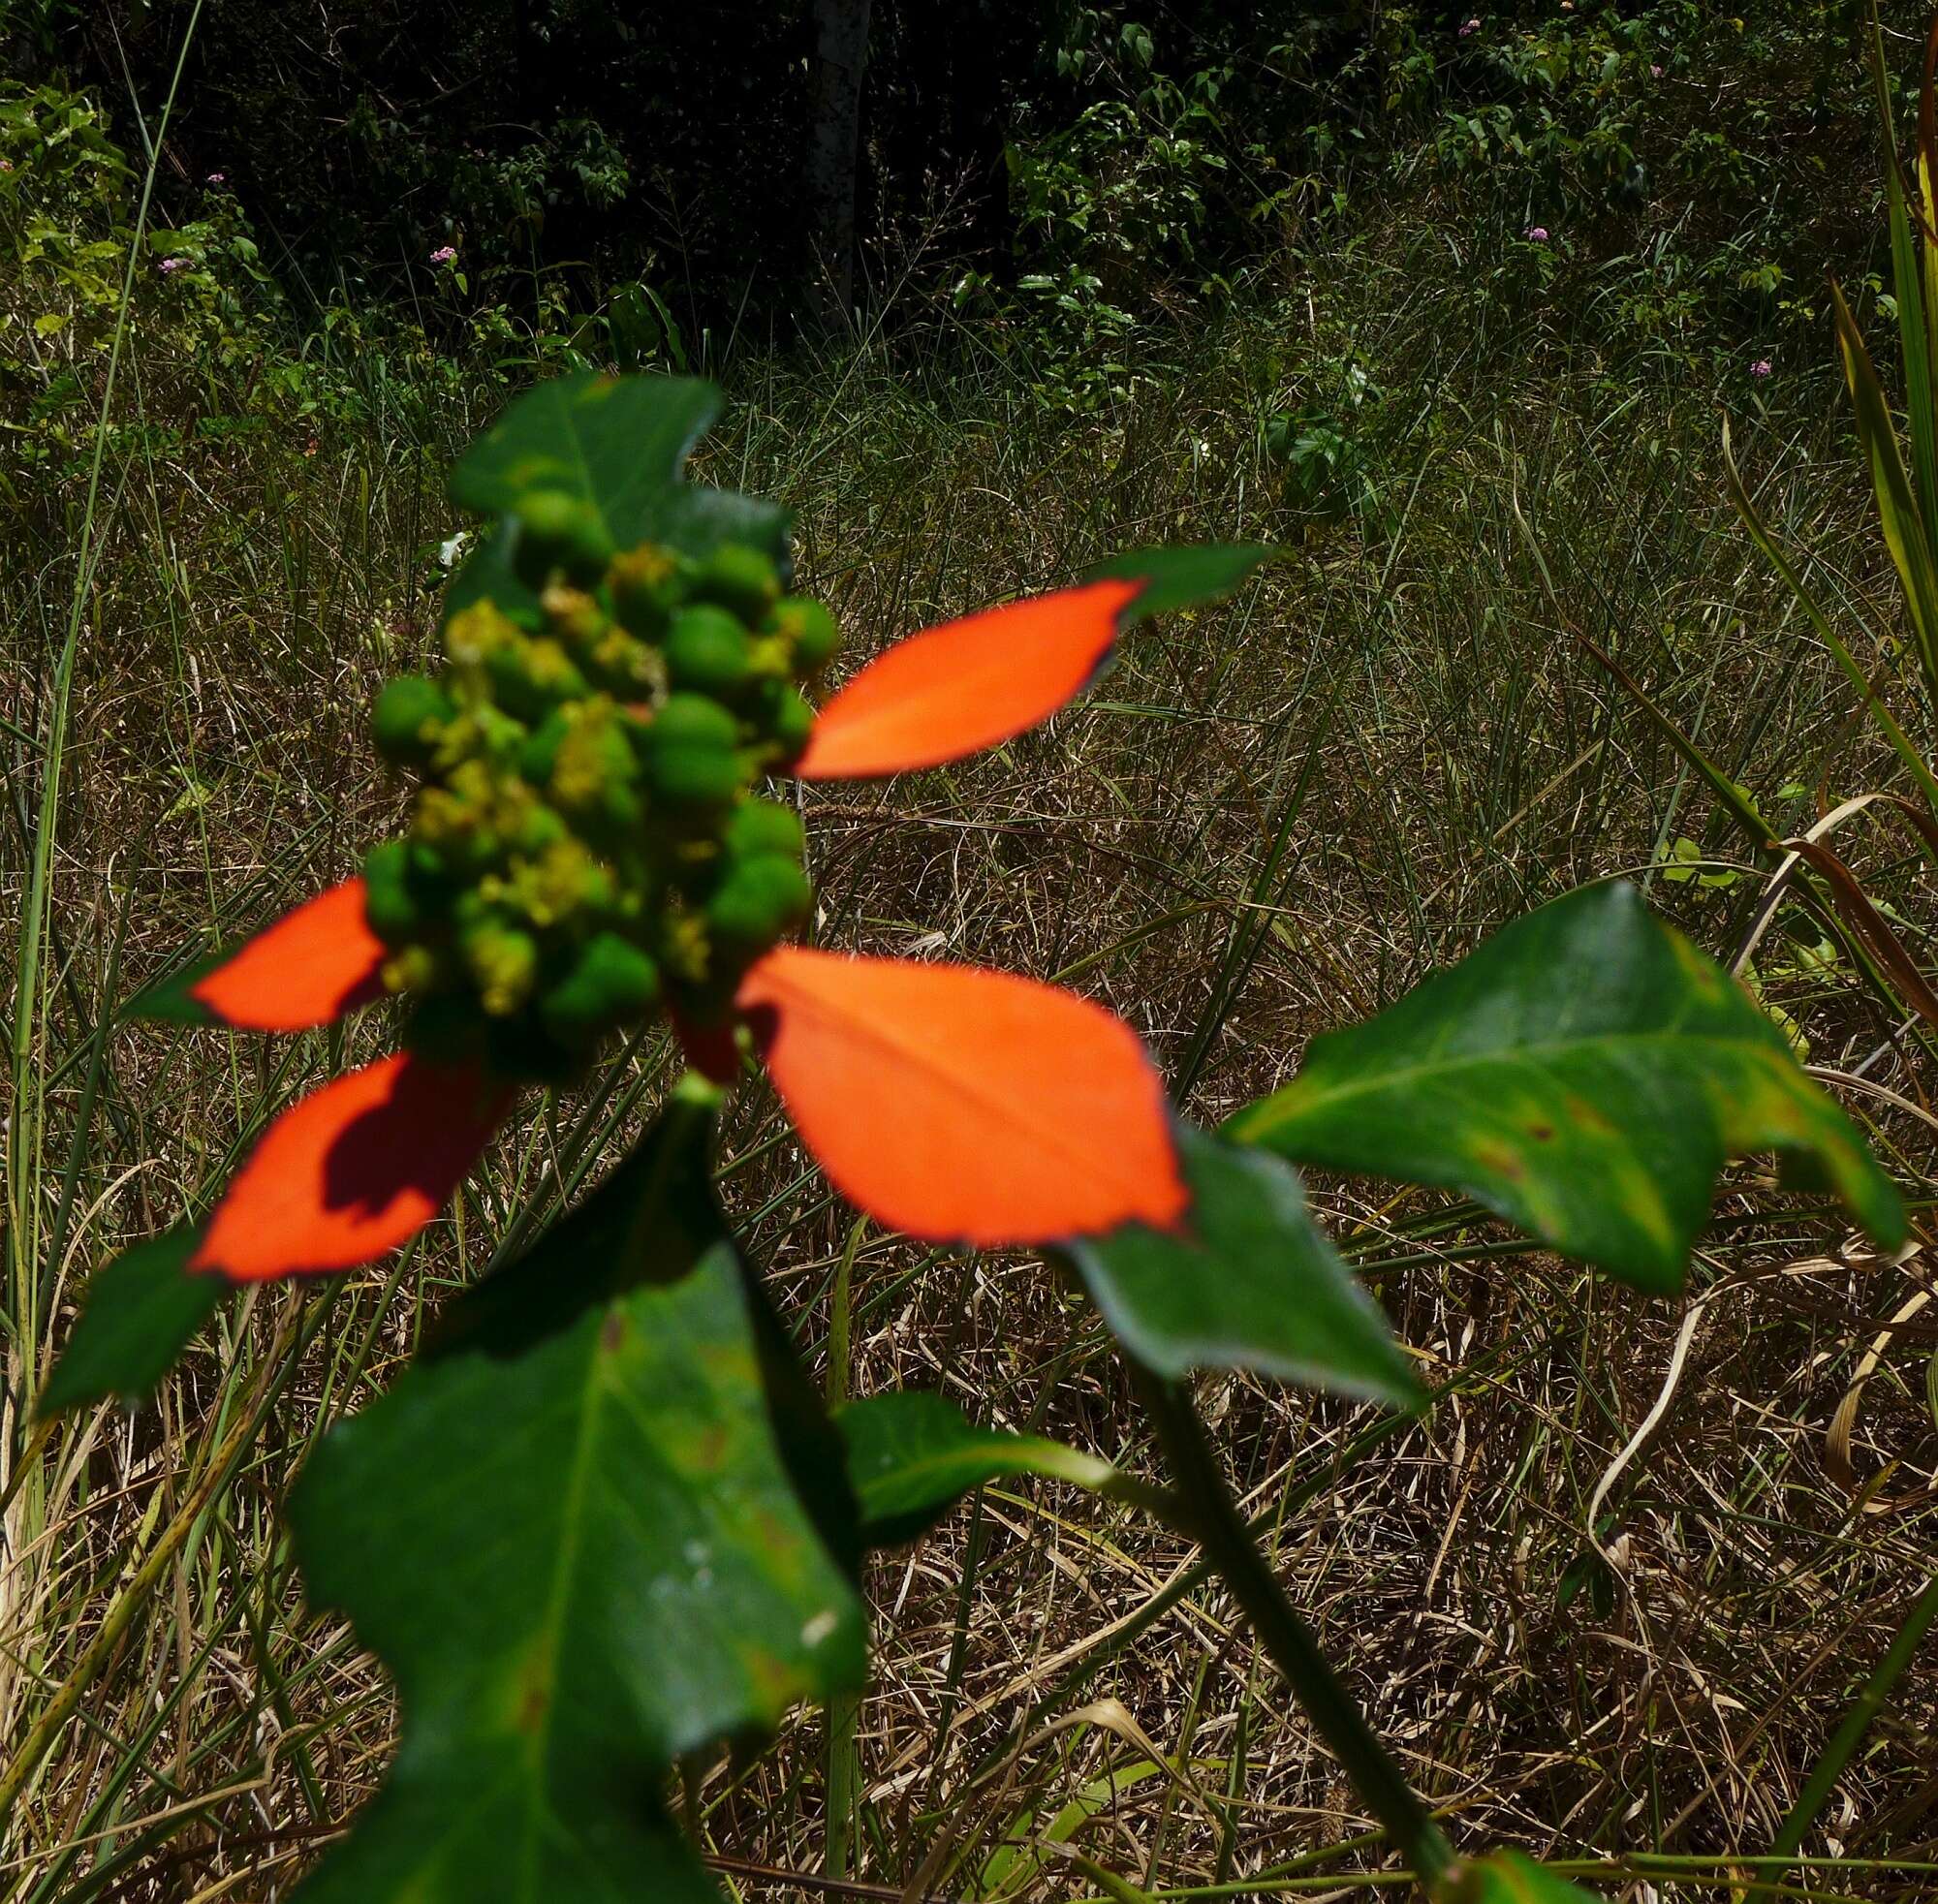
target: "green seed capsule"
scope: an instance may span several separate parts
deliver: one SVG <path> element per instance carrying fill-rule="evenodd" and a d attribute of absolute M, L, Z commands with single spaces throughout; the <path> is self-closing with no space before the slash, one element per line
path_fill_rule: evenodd
<path fill-rule="evenodd" d="M 715 697 L 733 697 L 744 688 L 752 673 L 751 642 L 743 626 L 726 608 L 699 602 L 676 611 L 663 642 L 668 676 L 673 688 Z"/>
<path fill-rule="evenodd" d="M 539 1010 L 547 1029 L 564 1044 L 587 1045 L 609 1029 L 650 1012 L 658 1002 L 660 987 L 659 970 L 648 954 L 616 934 L 604 931 L 590 939 L 580 951 L 568 975 L 544 997 Z"/>
<path fill-rule="evenodd" d="M 555 638 L 575 652 L 582 652 L 597 642 L 611 624 L 595 596 L 577 588 L 555 584 L 546 588 L 542 601 L 547 627 Z"/>
<path fill-rule="evenodd" d="M 607 1030 L 654 1010 L 670 992 L 683 1015 L 726 1023 L 746 967 L 810 913 L 800 820 L 788 804 L 748 795 L 754 776 L 798 756 L 814 714 L 796 687 L 834 651 L 833 620 L 816 602 L 782 596 L 774 563 L 755 547 L 726 547 L 702 564 L 653 545 L 613 556 L 597 511 L 557 487 L 528 497 L 509 528 L 513 565 L 533 590 L 515 614 L 482 598 L 447 619 L 442 678 L 392 683 L 376 710 L 380 746 L 422 776 L 406 839 L 372 852 L 365 871 L 369 921 L 385 942 L 384 983 L 419 1005 L 409 1035 L 413 1047 L 481 1061 L 516 1078 L 570 1080 Z"/>
<path fill-rule="evenodd" d="M 679 559 L 671 551 L 650 544 L 619 553 L 609 566 L 608 578 L 615 612 L 634 636 L 656 641 L 664 632 L 671 615 L 685 596 L 684 579 Z"/>
<path fill-rule="evenodd" d="M 786 683 L 767 683 L 763 686 L 754 716 L 757 727 L 772 742 L 778 765 L 788 765 L 797 760 L 805 748 L 815 720 L 815 709 L 796 689 Z"/>
<path fill-rule="evenodd" d="M 719 605 L 750 623 L 761 620 L 779 599 L 779 584 L 773 561 L 765 553 L 747 545 L 728 544 L 712 552 L 700 563 L 692 580 L 692 592 L 697 599 Z"/>
<path fill-rule="evenodd" d="M 736 806 L 722 834 L 722 843 L 730 858 L 742 859 L 768 853 L 798 861 L 804 850 L 804 831 L 795 808 L 766 798 L 751 797 Z"/>
<path fill-rule="evenodd" d="M 647 783 L 654 797 L 683 815 L 729 804 L 740 790 L 745 774 L 737 752 L 738 725 L 732 714 L 716 702 L 694 693 L 676 693 L 670 696 L 638 738 Z"/>
<path fill-rule="evenodd" d="M 738 724 L 731 712 L 706 696 L 693 693 L 671 694 L 655 714 L 645 735 L 649 747 L 697 745 L 717 748 L 732 748 L 739 737 Z"/>
<path fill-rule="evenodd" d="M 659 744 L 651 752 L 646 770 L 652 795 L 675 812 L 687 813 L 729 805 L 741 789 L 746 775 L 736 750 L 700 744 Z"/>
<path fill-rule="evenodd" d="M 521 640 L 492 647 L 485 659 L 486 671 L 501 705 L 525 721 L 538 721 L 560 702 L 584 697 L 589 685 L 559 643 L 548 639 Z"/>
<path fill-rule="evenodd" d="M 413 844 L 434 854 L 450 878 L 462 881 L 491 868 L 503 843 L 470 799 L 447 787 L 427 787 L 420 796 L 412 822 Z"/>
<path fill-rule="evenodd" d="M 797 860 L 766 854 L 735 862 L 703 908 L 709 934 L 720 951 L 738 961 L 756 956 L 804 921 L 812 902 L 812 888 Z"/>
<path fill-rule="evenodd" d="M 397 839 L 378 843 L 366 854 L 363 866 L 365 918 L 372 931 L 389 947 L 399 947 L 411 940 L 424 923 L 422 910 L 409 888 L 411 846 L 407 840 Z"/>
<path fill-rule="evenodd" d="M 445 724 L 454 717 L 456 708 L 439 685 L 422 676 L 401 676 L 389 681 L 376 697 L 372 719 L 374 738 L 379 752 L 395 765 L 421 767 L 430 764 Z"/>
<path fill-rule="evenodd" d="M 550 806 L 535 799 L 520 817 L 508 841 L 513 852 L 530 858 L 538 858 L 571 838 L 570 830 L 562 817 Z"/>
<path fill-rule="evenodd" d="M 535 590 L 542 590 L 554 572 L 561 572 L 572 581 L 589 586 L 603 576 L 615 550 L 601 515 L 589 502 L 561 490 L 536 489 L 523 496 L 516 507 L 517 533 L 513 551 L 513 567 L 519 579 Z"/>
<path fill-rule="evenodd" d="M 516 768 L 526 782 L 535 787 L 545 787 L 549 783 L 560 747 L 573 727 L 565 709 L 555 709 L 528 734 L 521 746 Z"/>
<path fill-rule="evenodd" d="M 772 627 L 788 640 L 795 672 L 798 678 L 807 679 L 818 673 L 838 651 L 842 640 L 833 616 L 824 605 L 811 597 L 795 596 L 782 599 L 771 618 Z"/>
<path fill-rule="evenodd" d="M 409 858 L 408 875 L 415 890 L 426 892 L 436 891 L 448 884 L 449 876 L 443 856 L 435 846 L 413 835 L 406 840 Z"/>

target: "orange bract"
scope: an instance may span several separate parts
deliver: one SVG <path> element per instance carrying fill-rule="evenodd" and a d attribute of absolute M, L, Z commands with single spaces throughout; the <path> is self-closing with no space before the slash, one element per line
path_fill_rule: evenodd
<path fill-rule="evenodd" d="M 1146 585 L 1141 580 L 1110 578 L 998 608 L 928 629 L 891 647 L 851 680 L 821 710 L 796 773 L 806 780 L 870 777 L 933 765 L 998 744 L 1049 717 L 1091 681 L 1115 638 L 1123 612 Z"/>
<path fill-rule="evenodd" d="M 218 1203 L 188 1267 L 240 1281 L 353 1268 L 404 1242 L 432 1218 L 466 1173 L 507 1108 L 511 1094 L 470 1067 L 450 1067 L 401 1052 L 333 1080 L 287 1110 L 270 1125 Z"/>
<path fill-rule="evenodd" d="M 1162 1228 L 1176 1224 L 1189 1202 L 1172 1141 L 1162 1084 L 1131 1030 L 1104 1010 L 1064 991 L 1002 973 L 781 947 L 749 971 L 737 997 L 763 1042 L 766 1065 L 802 1138 L 845 1195 L 883 1224 L 922 1238 L 985 1245 L 1044 1243 L 1138 1220 Z"/>
<path fill-rule="evenodd" d="M 227 960 L 189 986 L 189 995 L 218 1022 L 236 1028 L 275 1031 L 299 1030 L 327 1023 L 382 994 L 380 973 L 386 951 L 364 919 L 364 881 L 355 877 L 316 895 L 244 944 Z"/>

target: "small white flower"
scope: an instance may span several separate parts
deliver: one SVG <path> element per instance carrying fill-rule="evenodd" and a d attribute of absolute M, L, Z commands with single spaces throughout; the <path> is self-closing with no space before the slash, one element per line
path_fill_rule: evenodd
<path fill-rule="evenodd" d="M 473 531 L 466 529 L 458 531 L 439 546 L 439 559 L 442 566 L 448 570 L 453 567 L 472 540 Z"/>

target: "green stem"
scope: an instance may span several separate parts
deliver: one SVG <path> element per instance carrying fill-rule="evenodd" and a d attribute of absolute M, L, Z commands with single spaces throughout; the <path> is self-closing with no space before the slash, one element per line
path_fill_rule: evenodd
<path fill-rule="evenodd" d="M 831 1880 L 845 1880 L 850 1874 L 860 1778 L 857 1746 L 860 1700 L 855 1693 L 840 1693 L 829 1699 L 828 1726 L 825 1874 Z M 851 1367 L 852 1278 L 854 1264 L 868 1224 L 862 1217 L 852 1226 L 837 1268 L 831 1305 L 827 1391 L 829 1408 L 838 1407 L 849 1399 Z"/>
<path fill-rule="evenodd" d="M 57 1737 L 78 1709 L 93 1682 L 112 1659 L 135 1617 L 161 1581 L 169 1566 L 202 1524 L 203 1514 L 227 1483 L 279 1393 L 282 1377 L 277 1371 L 287 1352 L 300 1355 L 328 1305 L 328 1301 L 305 1308 L 293 1302 L 271 1345 L 257 1390 L 209 1457 L 202 1475 L 142 1561 L 128 1577 L 92 1639 L 0 1773 L 0 1838 L 16 1805 Z"/>
<path fill-rule="evenodd" d="M 1327 1660 L 1316 1639 L 1286 1596 L 1239 1513 L 1184 1387 L 1159 1378 L 1132 1361 L 1140 1392 L 1183 1496 L 1189 1502 L 1199 1538 L 1250 1620 L 1257 1635 L 1359 1795 L 1429 1892 L 1436 1889 L 1456 1864 L 1452 1847 Z"/>
<path fill-rule="evenodd" d="M 1938 1576 L 1934 1576 L 1925 1585 L 1883 1659 L 1879 1662 L 1821 1755 L 1773 1841 L 1771 1856 L 1787 1858 L 1796 1853 L 1870 1726 L 1911 1662 L 1914 1652 L 1938 1614 Z M 1745 1904 L 1755 1904 L 1775 1894 L 1772 1887 L 1784 1877 L 1788 1864 L 1765 1871 L 1762 1882 L 1745 1894 Z"/>

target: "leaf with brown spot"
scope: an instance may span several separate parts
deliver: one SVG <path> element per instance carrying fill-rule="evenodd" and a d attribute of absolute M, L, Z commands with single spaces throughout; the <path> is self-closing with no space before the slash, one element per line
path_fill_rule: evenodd
<path fill-rule="evenodd" d="M 520 1262 L 464 1297 L 446 1339 L 373 1405 L 334 1428 L 310 1459 L 292 1503 L 297 1547 L 313 1606 L 339 1609 L 395 1675 L 403 1718 L 397 1757 L 381 1793 L 297 1893 L 303 1904 L 701 1904 L 718 1893 L 657 1796 L 680 1754 L 772 1729 L 790 1705 L 859 1687 L 863 1664 L 863 1616 L 853 1587 L 800 1505 L 774 1434 L 743 1269 L 716 1218 L 703 1227 L 705 1131 L 674 1120 Z"/>
<path fill-rule="evenodd" d="M 1885 1248 L 1903 1239 L 1900 1200 L 1847 1117 L 1799 1069 L 1782 1034 L 1724 971 L 1649 913 L 1636 890 L 1616 882 L 1575 892 L 1516 921 L 1368 1022 L 1314 1040 L 1298 1077 L 1229 1122 L 1226 1135 L 1264 1145 L 1300 1164 L 1462 1191 L 1554 1248 L 1650 1291 L 1677 1289 L 1720 1170 L 1730 1158 L 1770 1149 L 1803 1161 Z"/>

